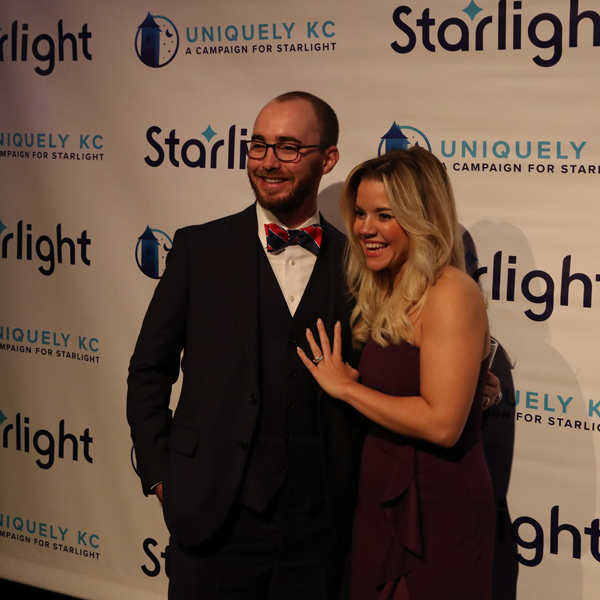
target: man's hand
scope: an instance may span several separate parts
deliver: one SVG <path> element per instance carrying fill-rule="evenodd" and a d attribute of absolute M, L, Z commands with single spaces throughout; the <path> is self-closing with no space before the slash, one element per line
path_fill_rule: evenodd
<path fill-rule="evenodd" d="M 500 387 L 500 380 L 492 373 L 488 371 L 484 392 L 483 408 L 485 410 L 499 403 L 502 398 Z"/>
<path fill-rule="evenodd" d="M 163 484 L 159 483 L 154 490 L 157 497 L 162 507 L 163 499 Z"/>

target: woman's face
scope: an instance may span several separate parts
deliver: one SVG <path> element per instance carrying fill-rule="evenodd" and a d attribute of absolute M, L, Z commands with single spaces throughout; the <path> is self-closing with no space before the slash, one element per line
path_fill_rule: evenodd
<path fill-rule="evenodd" d="M 366 179 L 360 182 L 357 193 L 353 231 L 360 243 L 365 254 L 367 267 L 375 272 L 390 269 L 393 281 L 395 280 L 408 256 L 408 237 L 392 213 L 383 182 Z"/>

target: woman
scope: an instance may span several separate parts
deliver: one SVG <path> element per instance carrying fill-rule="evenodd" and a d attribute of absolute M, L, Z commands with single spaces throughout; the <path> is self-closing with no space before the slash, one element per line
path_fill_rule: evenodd
<path fill-rule="evenodd" d="M 331 396 L 347 402 L 371 420 L 363 451 L 358 504 L 354 525 L 352 590 L 353 600 L 491 600 L 491 576 L 494 540 L 494 513 L 493 492 L 483 453 L 480 430 L 485 379 L 488 369 L 490 338 L 484 300 L 476 284 L 465 274 L 463 251 L 451 186 L 443 165 L 430 153 L 417 147 L 390 153 L 357 166 L 348 177 L 340 202 L 349 237 L 347 276 L 356 304 L 351 321 L 354 343 L 363 349 L 358 373 L 341 359 L 341 325 L 335 327 L 333 350 L 321 322 L 317 324 L 321 345 L 307 332 L 314 359 L 310 360 L 300 349 L 299 355 L 324 390 Z"/>

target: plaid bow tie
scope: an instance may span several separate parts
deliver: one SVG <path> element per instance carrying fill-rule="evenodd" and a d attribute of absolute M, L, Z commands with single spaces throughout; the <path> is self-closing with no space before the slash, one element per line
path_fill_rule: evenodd
<path fill-rule="evenodd" d="M 321 225 L 313 225 L 300 229 L 292 229 L 286 230 L 275 224 L 265 224 L 265 232 L 267 236 L 267 251 L 272 252 L 283 248 L 290 245 L 298 244 L 309 251 L 318 256 L 320 251 L 323 237 L 323 231 Z"/>

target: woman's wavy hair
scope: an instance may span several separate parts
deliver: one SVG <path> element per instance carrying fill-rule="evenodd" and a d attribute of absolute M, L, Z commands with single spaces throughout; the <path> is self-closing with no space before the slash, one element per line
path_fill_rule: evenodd
<path fill-rule="evenodd" d="M 371 336 L 383 348 L 390 343 L 398 344 L 403 340 L 413 341 L 414 331 L 410 317 L 418 315 L 423 306 L 427 292 L 436 282 L 444 270 L 449 265 L 465 271 L 464 253 L 451 184 L 444 167 L 433 154 L 419 147 L 403 150 L 396 150 L 358 165 L 348 176 L 340 198 L 340 211 L 348 232 L 346 259 L 347 278 L 349 289 L 357 302 L 350 319 L 355 347 L 362 347 Z M 366 267 L 365 254 L 353 230 L 358 187 L 363 180 L 382 181 L 393 214 L 407 235 L 408 241 L 407 259 L 395 290 L 389 269 L 375 273 Z"/>

